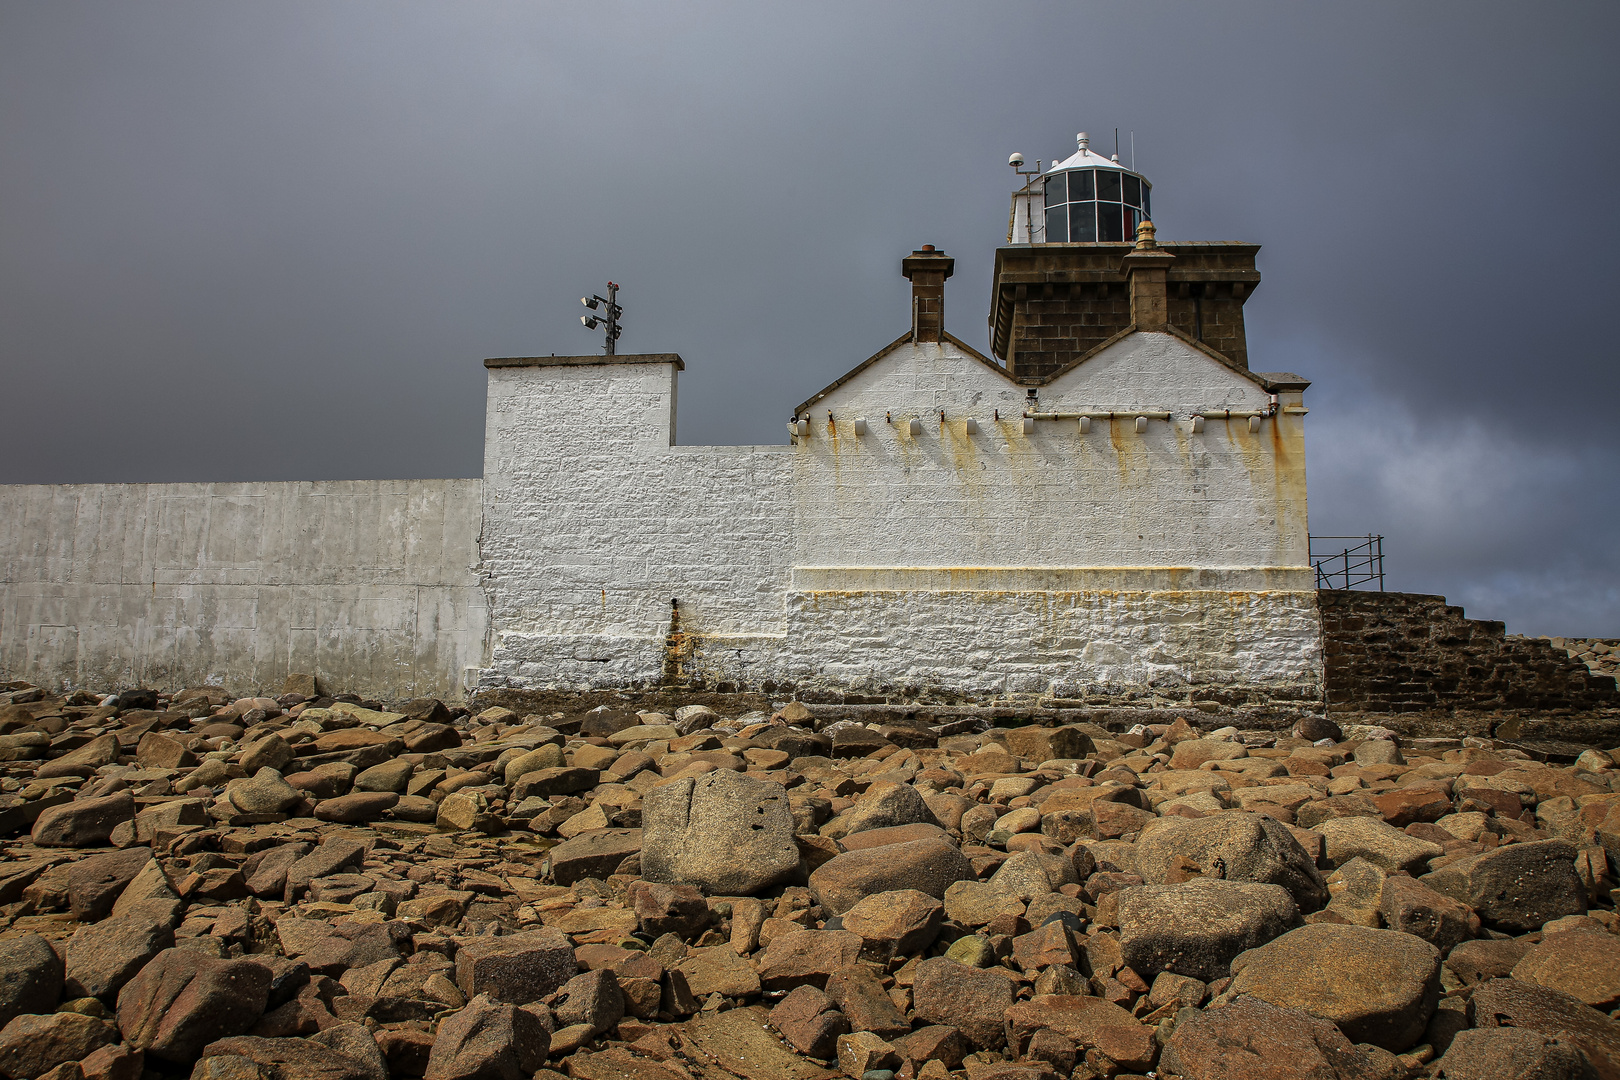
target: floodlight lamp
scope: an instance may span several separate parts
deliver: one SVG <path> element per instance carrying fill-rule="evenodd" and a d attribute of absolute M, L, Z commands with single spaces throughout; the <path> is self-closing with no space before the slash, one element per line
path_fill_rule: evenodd
<path fill-rule="evenodd" d="M 598 306 L 598 301 L 593 297 L 581 297 L 581 304 L 590 309 L 595 310 Z"/>
<path fill-rule="evenodd" d="M 590 316 L 581 316 L 580 320 L 584 326 L 590 329 L 595 329 L 598 324 L 598 320 Z"/>

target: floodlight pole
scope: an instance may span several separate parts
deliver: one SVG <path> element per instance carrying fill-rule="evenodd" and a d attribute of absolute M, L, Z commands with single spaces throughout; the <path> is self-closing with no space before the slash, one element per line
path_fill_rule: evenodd
<path fill-rule="evenodd" d="M 616 351 L 616 341 L 620 335 L 619 318 L 623 310 L 616 302 L 618 287 L 616 283 L 609 281 L 607 298 L 597 295 L 582 298 L 583 305 L 593 310 L 600 308 L 606 312 L 603 317 L 589 316 L 582 316 L 581 321 L 587 328 L 594 329 L 599 325 L 605 324 L 605 351 L 607 355 L 614 355 Z"/>

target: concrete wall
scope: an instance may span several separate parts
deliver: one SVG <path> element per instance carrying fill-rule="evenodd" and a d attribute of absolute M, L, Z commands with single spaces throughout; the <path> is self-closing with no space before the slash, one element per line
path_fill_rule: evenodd
<path fill-rule="evenodd" d="M 460 696 L 462 670 L 483 663 L 487 613 L 477 571 L 481 481 L 475 479 L 286 483 L 17 486 L 0 489 L 0 672 L 60 687 L 182 686 L 215 682 L 236 691 L 277 690 L 289 671 L 316 672 L 334 687 L 381 697 Z"/>
<path fill-rule="evenodd" d="M 494 633 L 486 685 L 605 685 L 682 680 L 797 693 L 966 697 L 1159 693 L 1186 696 L 1310 698 L 1320 693 L 1320 627 L 1307 551 L 1302 415 L 1283 411 L 1251 435 L 1245 421 L 1211 421 L 1194 435 L 1192 411 L 1265 408 L 1268 396 L 1252 381 L 1167 334 L 1134 334 L 1041 390 L 1041 410 L 1170 410 L 1172 420 L 1098 422 L 1083 436 L 1075 421 L 1043 421 L 1024 434 L 1025 392 L 996 367 L 950 344 L 899 344 L 814 401 L 809 432 L 786 447 L 672 447 L 676 367 L 664 362 L 492 368 L 487 429 L 484 555 Z"/>

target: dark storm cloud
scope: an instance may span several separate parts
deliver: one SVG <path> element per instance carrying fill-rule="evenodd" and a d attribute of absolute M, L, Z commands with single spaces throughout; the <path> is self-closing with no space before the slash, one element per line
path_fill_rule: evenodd
<path fill-rule="evenodd" d="M 625 351 L 679 351 L 687 359 L 679 418 L 682 442 L 781 441 L 787 410 L 906 328 L 902 254 L 927 241 L 957 256 L 946 325 L 982 348 L 993 248 L 1005 238 L 1010 150 L 1051 161 L 1086 127 L 1106 147 L 1116 124 L 1152 180 L 1161 238 L 1256 240 L 1265 282 L 1247 308 L 1253 366 L 1309 376 L 1312 530 L 1387 533 L 1392 587 L 1442 593 L 1523 633 L 1620 634 L 1617 370 L 1613 340 L 1617 69 L 1609 55 L 1620 21 L 1612 4 L 805 5 L 0 2 L 0 357 L 7 403 L 0 483 L 471 476 L 481 473 L 484 356 L 593 351 L 576 298 L 612 277 L 624 286 Z"/>

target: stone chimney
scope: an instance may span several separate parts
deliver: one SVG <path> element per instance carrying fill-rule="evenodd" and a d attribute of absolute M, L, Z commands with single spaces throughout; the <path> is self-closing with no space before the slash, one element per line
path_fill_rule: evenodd
<path fill-rule="evenodd" d="M 1175 256 L 1159 248 L 1155 239 L 1156 229 L 1150 220 L 1144 220 L 1137 227 L 1135 248 L 1123 258 L 1121 268 L 1128 280 L 1131 322 L 1141 331 L 1165 331 L 1169 321 L 1169 312 L 1167 282 L 1169 268 L 1175 261 Z"/>
<path fill-rule="evenodd" d="M 913 342 L 940 342 L 943 338 L 943 298 L 945 281 L 954 271 L 954 259 L 935 249 L 933 245 L 925 245 L 903 260 L 903 273 L 912 283 Z"/>

